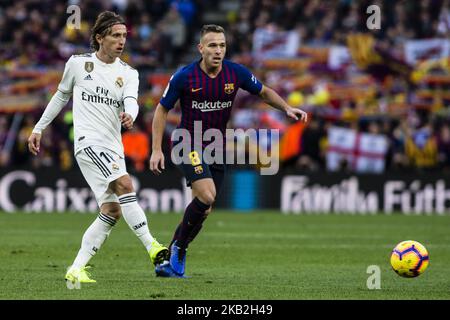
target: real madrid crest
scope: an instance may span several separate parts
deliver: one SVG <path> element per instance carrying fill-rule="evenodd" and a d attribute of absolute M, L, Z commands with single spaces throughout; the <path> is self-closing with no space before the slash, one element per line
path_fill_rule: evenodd
<path fill-rule="evenodd" d="M 90 61 L 86 62 L 85 63 L 85 70 L 89 73 L 93 71 L 94 67 L 94 63 L 92 62 L 88 62 Z"/>
<path fill-rule="evenodd" d="M 234 92 L 234 83 L 225 83 L 224 88 L 225 93 L 230 94 Z"/>
<path fill-rule="evenodd" d="M 123 81 L 122 77 L 118 77 L 116 80 L 115 84 L 117 84 L 115 85 L 121 88 L 123 85 Z"/>

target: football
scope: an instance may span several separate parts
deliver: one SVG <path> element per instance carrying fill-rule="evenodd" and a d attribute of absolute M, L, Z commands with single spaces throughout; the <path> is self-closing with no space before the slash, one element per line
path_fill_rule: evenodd
<path fill-rule="evenodd" d="M 403 241 L 396 245 L 392 251 L 390 259 L 391 265 L 394 271 L 399 275 L 403 277 L 411 278 L 416 277 L 423 273 L 428 266 L 429 262 L 429 255 L 427 249 L 420 243 L 416 241 L 412 240 L 406 240 L 408 241 Z"/>

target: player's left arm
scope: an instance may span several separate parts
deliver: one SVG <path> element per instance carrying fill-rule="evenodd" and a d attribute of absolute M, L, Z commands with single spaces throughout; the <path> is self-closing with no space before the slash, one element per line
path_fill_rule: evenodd
<path fill-rule="evenodd" d="M 137 116 L 139 111 L 139 107 L 136 99 L 128 98 L 124 100 L 124 111 L 120 112 L 119 116 L 122 126 L 126 129 L 131 129 Z"/>
<path fill-rule="evenodd" d="M 235 67 L 239 77 L 242 81 L 240 86 L 245 90 L 253 94 L 258 95 L 268 104 L 275 108 L 285 112 L 287 116 L 296 120 L 307 121 L 307 113 L 297 108 L 294 108 L 288 105 L 286 101 L 282 98 L 272 89 L 266 86 L 261 82 L 245 67 L 236 63 Z"/>
<path fill-rule="evenodd" d="M 288 117 L 305 122 L 307 121 L 307 113 L 300 109 L 291 107 L 281 96 L 279 96 L 277 92 L 269 87 L 263 85 L 261 90 L 258 95 L 268 104 L 275 108 L 285 112 Z"/>
<path fill-rule="evenodd" d="M 124 111 L 119 113 L 119 118 L 123 127 L 126 129 L 131 129 L 136 118 L 139 112 L 139 106 L 137 101 L 138 97 L 139 78 L 137 70 L 131 69 L 130 73 L 131 73 L 129 78 L 126 83 L 124 90 L 123 97 Z"/>

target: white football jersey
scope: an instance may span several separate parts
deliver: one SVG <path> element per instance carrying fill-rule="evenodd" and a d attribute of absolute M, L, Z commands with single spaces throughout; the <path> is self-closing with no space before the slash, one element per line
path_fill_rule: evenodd
<path fill-rule="evenodd" d="M 121 136 L 121 123 L 119 117 L 120 112 L 124 111 L 124 99 L 130 97 L 137 100 L 139 83 L 138 72 L 117 57 L 114 63 L 108 64 L 99 60 L 94 52 L 78 55 L 74 55 L 67 61 L 62 79 L 58 87 L 59 91 L 68 94 L 73 93 L 74 148 L 75 154 L 80 150 L 92 145 L 96 145 L 108 148 L 123 157 L 123 146 Z"/>

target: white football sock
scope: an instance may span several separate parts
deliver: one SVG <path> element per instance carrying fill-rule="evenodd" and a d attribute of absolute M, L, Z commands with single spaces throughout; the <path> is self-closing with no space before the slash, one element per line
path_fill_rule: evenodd
<path fill-rule="evenodd" d="M 97 252 L 110 234 L 112 227 L 116 224 L 116 219 L 100 212 L 98 216 L 85 232 L 83 236 L 80 249 L 73 263 L 72 267 L 76 268 L 80 268 L 85 266 L 88 262 Z"/>
<path fill-rule="evenodd" d="M 123 217 L 131 229 L 141 241 L 145 247 L 148 252 L 151 248 L 151 244 L 154 239 L 151 234 L 148 227 L 147 223 L 147 219 L 145 213 L 138 203 L 136 197 L 136 193 L 130 193 L 119 196 L 119 201 L 121 208 Z"/>

